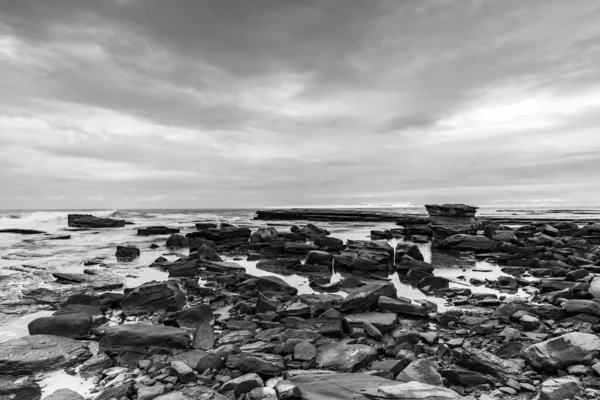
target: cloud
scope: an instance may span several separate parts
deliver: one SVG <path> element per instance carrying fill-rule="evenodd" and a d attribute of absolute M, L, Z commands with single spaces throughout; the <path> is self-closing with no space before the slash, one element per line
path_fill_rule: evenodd
<path fill-rule="evenodd" d="M 226 0 L 178 1 L 100 0 L 95 2 L 22 0 L 0 4 L 0 145 L 2 149 L 0 183 L 4 190 L 0 207 L 99 207 L 241 207 L 301 205 L 418 204 L 440 201 L 459 201 L 483 205 L 506 199 L 520 205 L 546 199 L 560 199 L 566 204 L 591 204 L 600 201 L 600 191 L 588 185 L 597 176 L 600 138 L 595 131 L 600 93 L 598 3 L 592 0 L 533 0 L 525 3 L 515 0 L 388 1 L 384 0 Z"/>

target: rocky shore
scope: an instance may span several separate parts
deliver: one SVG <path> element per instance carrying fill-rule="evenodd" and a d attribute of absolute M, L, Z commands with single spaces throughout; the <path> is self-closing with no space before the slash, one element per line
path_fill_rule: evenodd
<path fill-rule="evenodd" d="M 89 260 L 84 273 L 55 272 L 52 276 L 65 290 L 41 288 L 21 290 L 21 301 L 50 308 L 54 314 L 32 320 L 28 327 L 30 335 L 0 343 L 0 399 L 35 400 L 43 398 L 36 375 L 59 369 L 94 382 L 94 392 L 86 398 L 67 387 L 45 396 L 44 400 L 111 400 L 244 399 L 249 400 L 484 399 L 595 399 L 600 397 L 600 281 L 595 278 L 600 269 L 600 224 L 592 221 L 530 221 L 525 224 L 504 224 L 476 217 L 477 207 L 451 204 L 427 206 L 428 215 L 396 215 L 366 212 L 348 213 L 314 210 L 291 213 L 257 211 L 257 220 L 306 219 L 294 226 L 266 226 L 256 229 L 213 221 L 199 221 L 194 230 L 183 235 L 178 228 L 151 226 L 137 229 L 137 236 L 155 236 L 169 251 L 180 255 L 172 262 L 161 256 L 145 269 L 167 272 L 168 280 L 146 282 L 134 288 L 123 289 L 123 277 L 100 267 L 104 260 Z M 311 220 L 343 221 L 396 222 L 395 228 L 371 230 L 371 240 L 341 240 Z M 236 260 L 258 260 L 257 269 L 308 277 L 312 291 L 308 295 L 278 276 L 252 276 Z M 126 220 L 77 215 L 69 218 L 69 227 L 76 229 L 124 229 Z M 484 259 L 501 267 L 503 274 L 492 280 L 470 277 L 469 260 Z M 127 262 L 138 258 L 146 249 L 124 244 L 114 248 L 114 258 Z M 399 291 L 392 281 L 396 278 L 433 300 L 417 300 Z M 455 278 L 436 275 L 436 269 L 449 263 L 458 273 Z M 434 252 L 429 263 L 415 243 L 431 242 Z M 332 269 L 343 278 L 332 280 Z"/>

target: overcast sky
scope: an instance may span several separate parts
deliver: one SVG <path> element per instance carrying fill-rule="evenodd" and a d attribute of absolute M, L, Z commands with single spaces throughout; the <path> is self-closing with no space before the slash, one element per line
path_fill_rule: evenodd
<path fill-rule="evenodd" d="M 432 202 L 464 202 L 479 206 L 600 204 L 600 1 L 594 0 L 413 0 L 95 0 L 0 1 L 0 208 L 61 208 L 258 207 L 316 205 L 421 204 Z"/>

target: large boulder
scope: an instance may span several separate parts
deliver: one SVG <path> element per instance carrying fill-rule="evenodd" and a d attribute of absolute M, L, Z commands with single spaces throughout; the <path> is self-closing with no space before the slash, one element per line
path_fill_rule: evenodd
<path fill-rule="evenodd" d="M 136 324 L 127 324 L 108 327 L 99 343 L 100 350 L 110 354 L 117 354 L 124 351 L 130 351 L 142 353 L 147 353 L 151 347 L 166 348 L 185 348 L 189 346 L 191 342 L 189 334 L 185 330 L 173 327 L 162 326 L 149 324 L 138 323 Z"/>
<path fill-rule="evenodd" d="M 175 228 L 170 228 L 163 226 L 151 226 L 149 227 L 141 228 L 137 230 L 137 235 L 141 236 L 162 235 L 173 234 L 178 233 L 181 231 L 179 229 Z"/>
<path fill-rule="evenodd" d="M 568 376 L 566 377 L 549 379 L 543 382 L 540 388 L 539 400 L 557 400 L 572 399 L 582 395 L 581 384 L 575 377 Z"/>
<path fill-rule="evenodd" d="M 430 224 L 433 234 L 434 240 L 439 241 L 456 234 L 475 234 L 474 224 L 476 223 L 475 216 L 478 208 L 462 204 L 445 204 L 441 205 L 424 205 L 429 214 Z"/>
<path fill-rule="evenodd" d="M 124 220 L 120 220 L 108 218 L 102 218 L 87 214 L 68 214 L 68 226 L 76 228 L 107 228 L 124 227 L 126 223 Z"/>
<path fill-rule="evenodd" d="M 121 304 L 124 312 L 129 315 L 137 315 L 147 313 L 151 313 L 159 310 L 174 311 L 181 309 L 186 302 L 186 298 L 179 288 L 178 284 L 173 281 L 162 282 L 153 281 L 142 284 L 127 293 Z"/>
<path fill-rule="evenodd" d="M 581 364 L 586 363 L 592 360 L 600 354 L 600 339 L 595 334 L 575 332 L 571 332 L 530 346 L 523 349 L 520 355 L 536 368 L 541 368 L 551 371 L 567 367 L 574 364 Z"/>
<path fill-rule="evenodd" d="M 166 246 L 172 248 L 186 248 L 189 246 L 189 242 L 187 238 L 184 236 L 178 233 L 172 233 L 169 237 L 166 242 Z"/>
<path fill-rule="evenodd" d="M 0 375 L 4 374 L 9 375 L 23 375 L 75 366 L 83 362 L 92 356 L 86 345 L 80 341 L 65 337 L 48 335 L 35 335 L 11 340 L 0 343 Z"/>
<path fill-rule="evenodd" d="M 343 240 L 337 238 L 329 237 L 319 237 L 314 240 L 314 244 L 320 248 L 326 251 L 337 251 L 342 250 L 345 246 Z"/>
<path fill-rule="evenodd" d="M 347 345 L 336 342 L 330 342 L 318 347 L 316 359 L 317 366 L 321 368 L 343 372 L 352 372 L 371 362 L 377 358 L 377 353 L 371 346 L 357 344 L 353 345 Z"/>
<path fill-rule="evenodd" d="M 496 242 L 484 236 L 480 236 L 464 234 L 456 234 L 445 238 L 438 246 L 441 248 L 449 248 L 458 250 L 477 251 L 492 251 L 496 249 Z"/>
<path fill-rule="evenodd" d="M 91 315 L 83 313 L 75 313 L 56 316 L 38 318 L 29 323 L 28 328 L 30 335 L 37 335 L 41 334 L 62 336 L 74 338 L 83 338 L 89 335 L 89 333 L 92 327 L 93 319 Z"/>
<path fill-rule="evenodd" d="M 352 269 L 356 269 L 364 271 L 387 271 L 393 259 L 393 249 L 386 241 L 370 241 L 348 240 L 348 246 L 339 254 L 334 256 L 337 262 L 341 265 Z"/>
<path fill-rule="evenodd" d="M 117 249 L 115 254 L 117 259 L 122 260 L 132 260 L 139 257 L 140 255 L 140 251 L 137 247 L 131 246 L 117 246 Z"/>
<path fill-rule="evenodd" d="M 329 253 L 324 251 L 310 251 L 307 255 L 306 260 L 306 264 L 313 265 L 325 265 L 330 266 L 333 260 L 333 256 Z"/>
<path fill-rule="evenodd" d="M 292 228 L 292 232 L 305 237 L 309 239 L 314 239 L 324 237 L 330 235 L 330 232 L 323 228 L 321 228 L 309 223 L 310 224 L 300 227 Z"/>
<path fill-rule="evenodd" d="M 372 311 L 377 308 L 379 297 L 384 296 L 391 298 L 397 298 L 397 294 L 395 286 L 390 282 L 375 282 L 351 289 L 345 289 L 350 293 L 347 297 L 343 299 L 339 309 L 342 313 L 355 312 Z"/>

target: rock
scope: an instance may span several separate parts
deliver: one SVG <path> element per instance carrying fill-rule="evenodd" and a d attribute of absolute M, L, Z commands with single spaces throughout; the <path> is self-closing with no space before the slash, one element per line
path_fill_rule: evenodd
<path fill-rule="evenodd" d="M 176 282 L 172 281 L 162 282 L 152 281 L 143 284 L 135 288 L 127 293 L 121 304 L 124 312 L 128 315 L 135 315 L 154 312 L 159 310 L 174 311 L 181 309 L 186 302 L 186 298 L 179 288 Z"/>
<path fill-rule="evenodd" d="M 111 400 L 118 399 L 122 400 L 123 398 L 128 399 L 130 395 L 134 394 L 135 390 L 132 382 L 128 382 L 123 384 L 117 384 L 114 386 L 103 390 L 96 398 L 96 400 Z"/>
<path fill-rule="evenodd" d="M 178 392 L 170 392 L 172 393 L 164 394 L 154 399 L 157 400 L 192 400 L 192 398 L 183 394 L 184 393 Z"/>
<path fill-rule="evenodd" d="M 186 277 L 190 277 L 190 278 L 199 276 L 200 272 L 200 265 L 195 261 L 177 261 L 168 266 L 169 278 Z"/>
<path fill-rule="evenodd" d="M 383 339 L 383 335 L 379 329 L 369 322 L 363 322 L 362 327 L 362 328 L 365 332 L 369 336 L 375 340 L 377 341 L 381 341 Z"/>
<path fill-rule="evenodd" d="M 455 385 L 461 385 L 467 387 L 472 387 L 482 385 L 490 385 L 490 387 L 494 387 L 494 382 L 489 376 L 473 371 L 456 368 L 450 369 L 445 369 L 441 371 L 442 377 L 452 384 Z"/>
<path fill-rule="evenodd" d="M 238 369 L 245 372 L 254 372 L 265 375 L 277 375 L 281 373 L 286 369 L 283 357 L 277 355 L 262 353 L 243 353 L 241 354 L 230 355 L 226 362 L 226 366 L 231 369 Z"/>
<path fill-rule="evenodd" d="M 422 261 L 417 260 L 413 258 L 408 255 L 404 255 L 396 259 L 396 270 L 401 271 L 405 273 L 412 269 L 417 270 L 424 271 L 430 273 L 434 270 L 434 266 L 432 264 Z"/>
<path fill-rule="evenodd" d="M 124 277 L 114 274 L 107 273 L 100 271 L 86 269 L 83 274 L 78 274 L 62 273 L 58 272 L 52 273 L 52 276 L 56 278 L 59 283 L 70 284 L 80 284 L 85 285 L 89 288 L 95 290 L 107 290 L 121 288 L 124 284 Z"/>
<path fill-rule="evenodd" d="M 111 367 L 113 363 L 111 358 L 104 353 L 100 353 L 92 357 L 82 364 L 79 370 L 80 375 L 85 378 L 90 378 L 102 371 Z"/>
<path fill-rule="evenodd" d="M 405 255 L 406 255 L 417 261 L 424 261 L 424 257 L 417 245 L 399 242 L 396 246 L 396 259 L 398 260 Z"/>
<path fill-rule="evenodd" d="M 593 334 L 576 332 L 572 332 L 530 346 L 525 348 L 521 351 L 521 357 L 525 359 L 536 368 L 542 368 L 550 371 L 567 367 L 571 365 L 585 363 L 593 359 L 600 354 L 600 338 Z"/>
<path fill-rule="evenodd" d="M 333 261 L 333 257 L 330 253 L 323 251 L 318 251 L 314 250 L 307 253 L 306 264 L 310 264 L 325 265 L 330 266 Z"/>
<path fill-rule="evenodd" d="M 206 369 L 220 369 L 224 367 L 226 362 L 230 355 L 235 354 L 239 354 L 241 351 L 238 345 L 231 344 L 221 346 L 216 349 L 209 352 L 205 355 L 198 359 L 197 363 L 196 368 L 199 373 L 203 373 Z"/>
<path fill-rule="evenodd" d="M 543 382 L 540 388 L 539 400 L 557 400 L 572 399 L 582 394 L 579 381 L 571 377 L 565 377 L 563 378 L 556 378 L 547 380 Z"/>
<path fill-rule="evenodd" d="M 294 349 L 294 360 L 306 362 L 310 361 L 315 358 L 317 353 L 317 349 L 314 345 L 306 341 L 304 341 L 297 344 Z"/>
<path fill-rule="evenodd" d="M 424 205 L 429 214 L 430 226 L 434 235 L 434 240 L 439 241 L 456 234 L 471 234 L 475 233 L 474 225 L 476 221 L 475 216 L 477 208 L 463 204 L 445 204 L 441 205 Z"/>
<path fill-rule="evenodd" d="M 420 359 L 412 362 L 397 375 L 396 379 L 397 381 L 406 382 L 416 381 L 430 385 L 443 386 L 442 376 L 438 372 L 439 366 L 433 361 L 426 359 Z"/>
<path fill-rule="evenodd" d="M 7 229 L 0 229 L 0 233 L 9 233 L 14 234 L 29 235 L 46 234 L 46 232 L 36 230 L 28 229 L 9 228 Z"/>
<path fill-rule="evenodd" d="M 381 387 L 376 391 L 371 389 L 364 391 L 366 395 L 371 398 L 378 395 L 377 399 L 417 400 L 441 400 L 462 399 L 463 397 L 453 390 L 447 388 L 414 381 L 393 386 L 387 386 Z"/>
<path fill-rule="evenodd" d="M 278 234 L 277 230 L 273 227 L 260 227 L 257 231 L 252 233 L 250 237 L 250 243 L 262 243 L 269 242 L 274 239 L 277 238 Z"/>
<path fill-rule="evenodd" d="M 540 320 L 536 317 L 529 315 L 523 315 L 525 316 L 521 317 L 520 322 L 524 330 L 528 331 L 532 331 L 538 329 L 541 323 Z"/>
<path fill-rule="evenodd" d="M 209 305 L 205 304 L 200 304 L 184 310 L 177 314 L 175 318 L 180 328 L 195 328 L 199 326 L 208 321 L 211 321 L 214 317 L 212 309 Z"/>
<path fill-rule="evenodd" d="M 149 387 L 142 387 L 137 390 L 137 400 L 153 400 L 158 397 L 164 394 L 165 389 L 164 385 L 156 385 Z"/>
<path fill-rule="evenodd" d="M 223 227 L 218 228 L 211 228 L 197 231 L 186 234 L 186 237 L 191 238 L 200 238 L 211 241 L 217 242 L 232 241 L 230 240 L 240 239 L 247 242 L 251 235 L 251 231 L 248 227 L 227 226 Z"/>
<path fill-rule="evenodd" d="M 329 237 L 319 237 L 314 240 L 314 244 L 320 248 L 326 251 L 337 251 L 342 250 L 345 246 L 343 240 L 337 238 Z"/>
<path fill-rule="evenodd" d="M 348 240 L 348 245 L 340 254 L 334 256 L 335 260 L 340 264 L 351 269 L 356 269 L 364 271 L 387 271 L 393 259 L 393 249 L 384 241 L 362 241 Z"/>
<path fill-rule="evenodd" d="M 176 234 L 180 232 L 180 230 L 176 228 L 170 228 L 163 226 L 151 226 L 149 227 L 141 228 L 137 230 L 137 235 L 140 236 L 163 235 L 170 234 Z"/>
<path fill-rule="evenodd" d="M 274 276 L 264 276 L 256 278 L 255 284 L 259 291 L 265 293 L 265 292 L 286 293 L 293 296 L 297 294 L 298 290 L 290 285 L 282 279 L 278 277 Z"/>
<path fill-rule="evenodd" d="M 190 342 L 190 338 L 186 331 L 182 329 L 171 327 L 139 323 L 112 326 L 106 329 L 104 335 L 100 341 L 100 350 L 110 354 L 115 354 L 124 351 L 130 351 L 142 353 L 146 353 L 150 347 L 169 348 L 185 348 L 189 346 Z"/>
<path fill-rule="evenodd" d="M 70 367 L 80 364 L 92 356 L 84 343 L 78 341 L 67 337 L 46 335 L 35 335 L 6 341 L 0 343 L 0 374 L 13 375 L 23 375 L 30 374 L 42 371 L 47 371 Z"/>
<path fill-rule="evenodd" d="M 372 361 L 377 357 L 377 352 L 369 346 L 357 344 L 355 345 L 346 345 L 336 342 L 330 342 L 318 347 L 316 362 L 318 367 L 326 369 L 335 370 L 343 372 L 352 372 Z"/>
<path fill-rule="evenodd" d="M 25 379 L 17 377 L 2 375 L 0 375 L 0 399 L 13 400 L 39 400 L 42 395 L 40 386 L 30 378 Z"/>
<path fill-rule="evenodd" d="M 171 372 L 178 378 L 180 383 L 185 384 L 192 382 L 195 378 L 194 372 L 185 362 L 181 361 L 171 361 Z"/>
<path fill-rule="evenodd" d="M 42 400 L 85 400 L 84 397 L 77 393 L 69 389 L 60 389 L 58 390 L 57 390 L 51 394 L 43 398 Z"/>
<path fill-rule="evenodd" d="M 189 245 L 188 239 L 184 236 L 180 234 L 176 233 L 172 233 L 169 237 L 166 242 L 166 246 L 170 248 L 187 248 Z"/>
<path fill-rule="evenodd" d="M 392 313 L 364 312 L 366 313 L 355 313 L 345 316 L 347 323 L 352 327 L 356 327 L 363 328 L 365 324 L 371 325 L 378 330 L 384 333 L 390 332 L 395 326 L 398 319 L 396 314 Z"/>
<path fill-rule="evenodd" d="M 428 317 L 428 311 L 427 307 L 419 305 L 415 305 L 410 303 L 406 303 L 392 298 L 384 296 L 380 296 L 379 298 L 377 307 L 382 311 L 397 313 L 403 315 L 411 316 L 416 317 Z"/>
<path fill-rule="evenodd" d="M 600 304 L 594 301 L 590 300 L 576 299 L 566 301 L 563 305 L 564 309 L 569 313 L 582 314 L 580 313 L 589 314 L 600 318 Z"/>
<path fill-rule="evenodd" d="M 79 313 L 77 314 L 70 314 L 57 316 L 37 318 L 28 324 L 29 335 L 37 335 L 41 334 L 46 335 L 52 335 L 69 337 L 74 338 L 83 338 L 88 336 L 92 326 L 92 316 L 88 314 Z"/>
<path fill-rule="evenodd" d="M 262 379 L 255 373 L 249 373 L 227 381 L 222 387 L 221 390 L 223 392 L 234 391 L 235 395 L 238 396 L 245 394 L 256 388 L 260 387 L 264 387 L 264 383 Z"/>
<path fill-rule="evenodd" d="M 491 238 L 492 240 L 496 242 L 501 242 L 518 243 L 518 239 L 514 232 L 510 231 L 501 231 L 494 234 Z"/>
<path fill-rule="evenodd" d="M 197 349 L 208 350 L 213 349 L 215 342 L 215 336 L 213 328 L 209 321 L 205 321 L 197 327 L 194 333 L 193 337 L 192 346 Z"/>
<path fill-rule="evenodd" d="M 140 250 L 137 248 L 133 246 L 117 246 L 116 255 L 117 259 L 120 260 L 132 260 L 139 257 L 140 255 Z"/>
<path fill-rule="evenodd" d="M 279 400 L 301 400 L 302 396 L 300 389 L 289 381 L 285 380 L 281 380 L 275 385 L 275 389 L 277 393 Z"/>
<path fill-rule="evenodd" d="M 217 228 L 217 224 L 209 222 L 199 222 L 201 223 L 196 223 L 195 226 L 197 230 L 204 230 L 208 229 Z"/>
<path fill-rule="evenodd" d="M 301 235 L 309 239 L 314 239 L 330 235 L 330 232 L 325 229 L 321 228 L 310 223 L 296 230 L 293 230 L 294 233 Z"/>
<path fill-rule="evenodd" d="M 397 297 L 395 286 L 389 282 L 377 282 L 375 283 L 370 283 L 360 287 L 351 290 L 347 289 L 350 293 L 347 297 L 343 299 L 339 309 L 340 312 L 353 312 L 372 311 L 377 308 L 379 298 L 382 296 L 393 298 Z"/>
<path fill-rule="evenodd" d="M 68 226 L 76 228 L 106 228 L 125 227 L 125 221 L 108 218 L 102 218 L 96 217 L 92 215 L 86 214 L 68 214 Z"/>
<path fill-rule="evenodd" d="M 306 254 L 310 252 L 318 249 L 318 247 L 311 243 L 290 242 L 286 242 L 284 246 L 284 250 L 286 253 L 299 254 Z"/>
<path fill-rule="evenodd" d="M 517 365 L 511 362 L 502 359 L 484 350 L 471 347 L 459 348 L 453 350 L 453 357 L 456 363 L 466 368 L 479 372 L 492 375 L 494 376 L 505 377 L 509 375 L 519 375 L 521 372 L 521 368 Z"/>
<path fill-rule="evenodd" d="M 449 236 L 442 241 L 439 245 L 440 248 L 450 248 L 458 250 L 463 250 L 478 251 L 482 252 L 487 251 L 493 251 L 496 247 L 496 243 L 485 236 L 479 236 L 463 234 L 457 234 L 455 235 Z"/>

